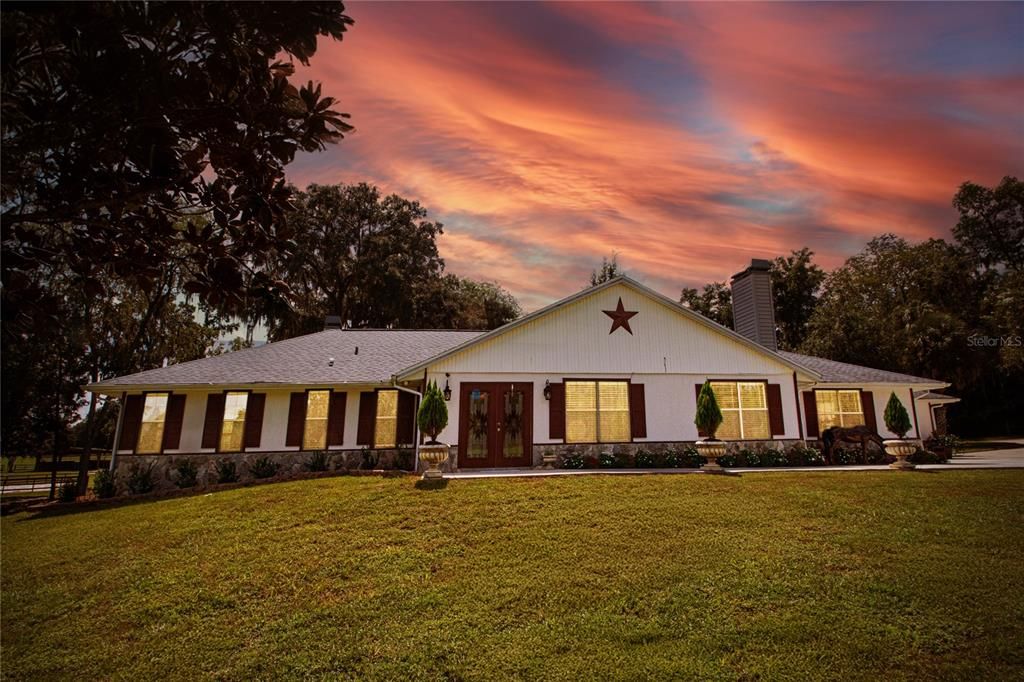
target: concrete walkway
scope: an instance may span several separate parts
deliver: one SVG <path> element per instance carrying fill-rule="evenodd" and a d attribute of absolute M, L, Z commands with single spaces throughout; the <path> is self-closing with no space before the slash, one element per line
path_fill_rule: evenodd
<path fill-rule="evenodd" d="M 463 471 L 443 474 L 445 479 L 464 479 L 596 475 L 708 474 L 703 469 L 591 469 L 577 470 L 557 469 L 553 470 L 533 469 L 481 469 Z M 918 469 L 927 471 L 935 470 L 1008 469 L 1024 469 L 1024 445 L 1020 448 L 974 452 L 956 455 L 949 463 L 918 465 Z M 834 471 L 839 472 L 862 471 L 891 471 L 887 465 L 847 465 L 843 466 L 734 468 L 726 470 L 731 473 L 764 473 L 806 471 L 811 472 Z"/>

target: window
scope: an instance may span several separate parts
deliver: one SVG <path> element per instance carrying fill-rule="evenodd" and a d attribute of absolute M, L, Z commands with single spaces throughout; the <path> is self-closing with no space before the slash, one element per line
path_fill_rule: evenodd
<path fill-rule="evenodd" d="M 712 382 L 711 386 L 723 416 L 723 421 L 716 433 L 716 437 L 725 440 L 756 439 L 769 439 L 771 436 L 765 384 L 760 382 Z"/>
<path fill-rule="evenodd" d="M 162 444 L 169 394 L 165 393 L 150 393 L 145 396 L 143 412 L 136 452 L 142 454 L 160 453 L 162 449 Z"/>
<path fill-rule="evenodd" d="M 848 427 L 865 424 L 861 398 L 859 390 L 815 390 L 819 424 L 819 430 L 823 431 L 834 426 Z"/>
<path fill-rule="evenodd" d="M 565 381 L 566 428 L 566 442 L 575 443 L 614 442 L 627 442 L 631 440 L 630 424 L 629 383 L 624 381 Z"/>
<path fill-rule="evenodd" d="M 307 406 L 302 448 L 306 450 L 318 450 L 326 448 L 327 438 L 327 428 L 331 390 L 312 390 L 307 392 Z"/>
<path fill-rule="evenodd" d="M 228 392 L 225 397 L 225 402 L 219 447 L 219 452 L 238 452 L 242 451 L 245 426 L 246 412 L 249 392 Z"/>
<path fill-rule="evenodd" d="M 390 448 L 396 446 L 397 436 L 398 390 L 379 390 L 377 394 L 377 404 L 374 435 L 374 448 Z"/>

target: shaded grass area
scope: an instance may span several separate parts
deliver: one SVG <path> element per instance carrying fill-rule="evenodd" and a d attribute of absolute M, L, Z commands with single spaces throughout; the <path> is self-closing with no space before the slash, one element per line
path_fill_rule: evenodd
<path fill-rule="evenodd" d="M 457 480 L 438 490 L 417 489 L 413 479 L 337 478 L 293 482 L 46 517 L 18 513 L 2 522 L 2 625 L 4 678 L 107 677 L 130 679 L 207 676 L 238 679 L 290 676 L 431 679 L 688 677 L 692 678 L 1003 679 L 1024 676 L 1024 471 L 907 473 L 883 472 L 713 476 L 561 477 L 508 480 Z"/>

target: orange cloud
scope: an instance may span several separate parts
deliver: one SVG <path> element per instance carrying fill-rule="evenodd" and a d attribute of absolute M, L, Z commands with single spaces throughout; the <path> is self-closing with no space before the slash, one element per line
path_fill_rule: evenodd
<path fill-rule="evenodd" d="M 680 286 L 727 278 L 753 257 L 771 257 L 808 244 L 832 267 L 872 236 L 889 230 L 914 238 L 944 234 L 955 219 L 948 203 L 960 181 L 990 182 L 1021 170 L 1023 120 L 1015 105 L 1024 93 L 1024 56 L 998 25 L 1006 21 L 977 9 L 959 41 L 977 63 L 951 74 L 933 65 L 952 26 L 965 26 L 958 8 L 825 5 L 469 4 L 351 4 L 355 26 L 342 43 L 323 44 L 306 76 L 321 81 L 352 115 L 357 131 L 341 145 L 297 161 L 291 176 L 296 183 L 370 181 L 423 202 L 446 226 L 440 247 L 452 272 L 500 282 L 532 309 L 579 287 L 602 256 L 616 251 L 629 271 L 673 296 Z"/>

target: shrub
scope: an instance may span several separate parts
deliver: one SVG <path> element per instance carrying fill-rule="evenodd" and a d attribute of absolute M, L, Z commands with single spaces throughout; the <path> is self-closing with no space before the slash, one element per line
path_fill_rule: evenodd
<path fill-rule="evenodd" d="M 849 465 L 859 463 L 859 453 L 846 448 L 837 448 L 839 447 L 833 449 L 833 460 L 835 464 L 842 465 Z"/>
<path fill-rule="evenodd" d="M 601 453 L 598 460 L 600 468 L 616 468 L 620 466 L 619 459 L 615 454 L 609 453 Z"/>
<path fill-rule="evenodd" d="M 364 447 L 361 452 L 361 469 L 373 471 L 377 466 L 380 454 L 368 448 Z"/>
<path fill-rule="evenodd" d="M 65 503 L 74 502 L 77 496 L 77 481 L 69 480 L 60 485 L 57 492 L 57 498 L 59 502 Z"/>
<path fill-rule="evenodd" d="M 230 459 L 225 458 L 216 462 L 215 467 L 217 475 L 217 482 L 222 484 L 238 482 L 239 478 L 237 471 L 236 463 Z"/>
<path fill-rule="evenodd" d="M 565 469 L 584 469 L 584 457 L 579 453 L 574 451 L 570 451 L 563 454 L 561 460 L 561 467 Z"/>
<path fill-rule="evenodd" d="M 909 461 L 915 464 L 939 464 L 947 462 L 948 458 L 938 453 L 926 449 L 918 448 L 915 452 L 908 457 L 908 462 Z"/>
<path fill-rule="evenodd" d="M 773 448 L 767 448 L 758 453 L 761 461 L 761 466 L 768 467 L 777 467 L 786 466 L 787 462 L 786 455 L 782 452 Z"/>
<path fill-rule="evenodd" d="M 411 471 L 415 469 L 414 455 L 414 451 L 407 449 L 401 449 L 397 452 L 393 462 L 393 468 L 404 471 Z"/>
<path fill-rule="evenodd" d="M 93 491 L 97 498 L 106 499 L 116 496 L 116 484 L 114 474 L 108 469 L 101 469 L 96 474 L 93 481 Z"/>
<path fill-rule="evenodd" d="M 324 450 L 312 452 L 304 467 L 309 471 L 314 472 L 322 472 L 328 470 L 328 453 Z"/>
<path fill-rule="evenodd" d="M 717 458 L 718 465 L 725 468 L 733 468 L 740 465 L 740 461 L 736 454 L 731 453 L 727 453 Z"/>
<path fill-rule="evenodd" d="M 700 455 L 696 447 L 692 445 L 689 445 L 684 448 L 682 453 L 683 457 L 684 465 L 687 468 L 699 468 L 707 463 L 707 459 Z"/>
<path fill-rule="evenodd" d="M 592 455 L 588 455 L 584 457 L 584 468 L 589 469 L 593 469 L 598 468 L 599 464 L 598 458 Z"/>
<path fill-rule="evenodd" d="M 823 456 L 817 448 L 806 446 L 802 441 L 794 444 L 786 450 L 783 456 L 785 461 L 785 465 L 792 466 L 817 466 L 824 465 L 825 461 Z"/>
<path fill-rule="evenodd" d="M 253 477 L 259 479 L 271 478 L 277 474 L 281 465 L 273 461 L 268 457 L 261 457 L 249 465 L 249 470 Z"/>
<path fill-rule="evenodd" d="M 709 381 L 705 381 L 697 398 L 696 411 L 694 422 L 700 432 L 707 434 L 707 438 L 714 439 L 717 429 L 723 421 L 723 416 Z"/>
<path fill-rule="evenodd" d="M 431 437 L 429 443 L 437 443 L 436 438 L 447 425 L 448 421 L 448 413 L 447 406 L 442 393 L 438 387 L 436 381 L 431 381 L 423 395 L 417 419 L 420 430 Z"/>
<path fill-rule="evenodd" d="M 193 487 L 197 484 L 198 467 L 192 460 L 182 459 L 177 462 L 175 466 L 175 470 L 177 474 L 176 485 L 182 489 Z"/>
<path fill-rule="evenodd" d="M 136 463 L 129 470 L 128 478 L 126 484 L 129 490 L 133 494 L 142 494 L 150 492 L 155 488 L 155 482 L 153 474 L 153 464 L 143 465 Z"/>
<path fill-rule="evenodd" d="M 638 468 L 654 468 L 657 464 L 657 456 L 653 453 L 642 449 L 637 451 L 635 458 L 635 466 Z"/>
<path fill-rule="evenodd" d="M 899 439 L 903 439 L 911 427 L 909 416 L 905 408 L 894 392 L 891 395 L 884 412 L 884 421 L 888 429 L 895 434 Z"/>
<path fill-rule="evenodd" d="M 682 468 L 685 464 L 685 459 L 682 451 L 676 450 L 671 450 L 665 453 L 663 461 L 665 467 L 670 468 Z"/>
<path fill-rule="evenodd" d="M 762 466 L 761 454 L 749 448 L 743 447 L 736 454 L 737 466 L 757 467 Z M 721 458 L 719 458 L 719 462 L 721 465 Z"/>
<path fill-rule="evenodd" d="M 948 451 L 949 455 L 953 455 L 960 446 L 961 442 L 959 438 L 952 434 L 945 434 L 943 435 L 934 435 L 924 442 L 925 449 L 933 451 L 944 450 Z"/>
<path fill-rule="evenodd" d="M 825 463 L 825 458 L 821 451 L 815 447 L 807 447 L 805 450 L 806 464 L 809 466 L 823 466 Z"/>

